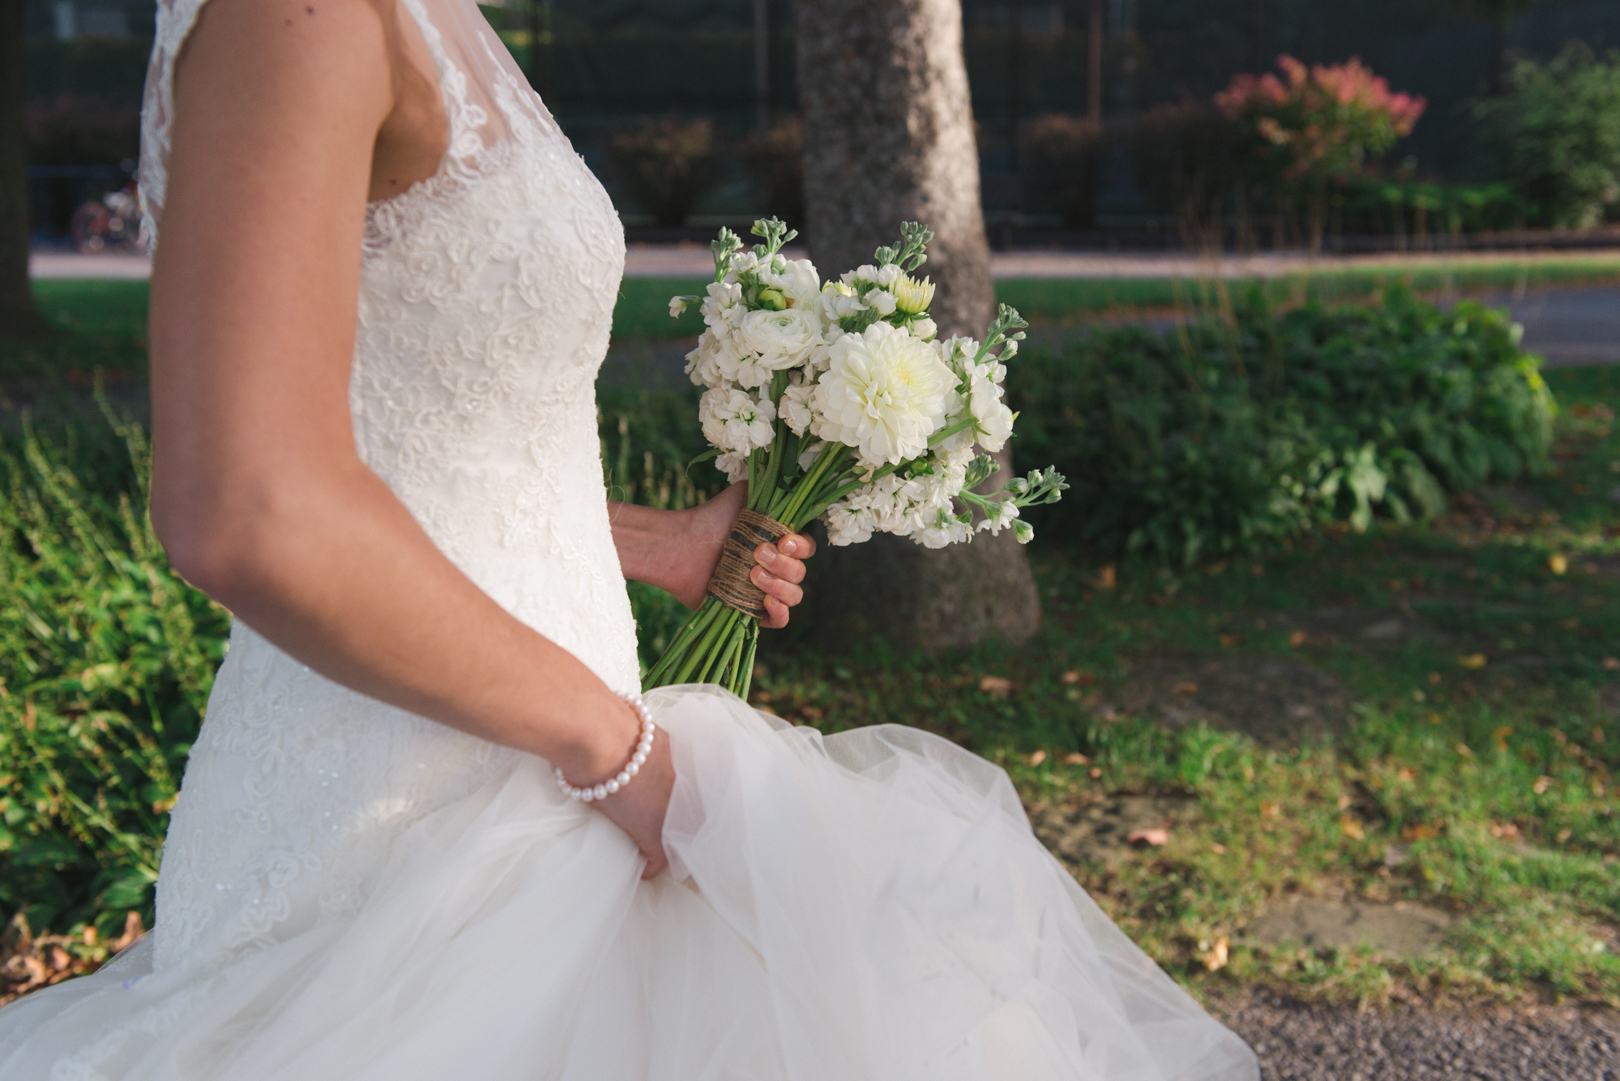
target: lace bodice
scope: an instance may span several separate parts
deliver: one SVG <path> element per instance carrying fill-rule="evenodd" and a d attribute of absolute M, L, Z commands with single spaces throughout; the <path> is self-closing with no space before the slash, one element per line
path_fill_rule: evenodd
<path fill-rule="evenodd" d="M 434 57 L 450 125 L 449 149 L 436 175 L 367 210 L 350 402 L 359 452 L 453 561 L 506 609 L 580 657 L 617 690 L 631 690 L 638 682 L 633 623 L 610 533 L 596 430 L 593 380 L 606 349 L 624 253 L 622 229 L 609 199 L 514 66 L 471 0 L 401 0 Z M 319 677 L 238 622 L 171 822 L 158 891 L 155 965 L 213 965 L 355 908 L 398 831 L 509 769 L 515 753 L 364 697 Z M 202 0 L 162 0 L 143 116 L 142 190 L 151 237 L 158 237 L 165 188 L 173 63 Z"/>

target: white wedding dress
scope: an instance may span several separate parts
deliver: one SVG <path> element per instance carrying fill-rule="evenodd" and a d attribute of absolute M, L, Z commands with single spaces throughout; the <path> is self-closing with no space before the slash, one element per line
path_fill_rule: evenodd
<path fill-rule="evenodd" d="M 371 700 L 314 674 L 238 621 L 168 831 L 153 931 L 99 972 L 43 991 L 0 1010 L 0 1077 L 7 1081 L 871 1081 L 1255 1081 L 1259 1072 L 1247 1046 L 1210 1018 L 1113 925 L 1034 838 L 1002 771 L 938 738 L 890 725 L 827 737 L 785 725 L 710 687 L 657 690 L 649 701 L 672 746 L 678 778 L 665 833 L 671 870 L 643 884 L 638 850 L 602 815 L 559 794 L 546 763 Z M 609 530 L 592 384 L 605 352 L 625 248 L 614 207 L 489 31 L 473 0 L 401 0 L 433 54 L 452 132 L 439 174 L 368 211 L 350 401 L 361 453 L 453 561 L 509 611 L 575 654 L 621 692 L 638 685 L 633 621 Z M 143 130 L 143 190 L 155 229 L 163 201 L 173 62 L 202 0 L 161 0 Z"/>

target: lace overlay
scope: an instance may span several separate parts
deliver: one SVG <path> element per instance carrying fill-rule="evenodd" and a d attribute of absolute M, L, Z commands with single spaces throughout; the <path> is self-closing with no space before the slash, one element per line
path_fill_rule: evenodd
<path fill-rule="evenodd" d="M 452 45 L 419 0 L 404 0 L 435 60 L 450 126 L 449 149 L 436 175 L 367 210 L 350 404 L 361 457 L 403 501 L 442 551 L 507 610 L 577 655 L 618 690 L 638 685 L 633 623 L 609 529 L 595 423 L 594 378 L 607 344 L 624 252 L 622 229 L 608 197 L 524 82 L 496 54 L 487 36 L 465 31 Z M 308 670 L 238 622 L 171 822 L 159 885 L 153 969 L 184 965 L 203 973 L 358 908 L 394 837 L 426 814 L 461 799 L 512 766 L 516 753 L 369 699 Z M 146 116 L 142 188 L 154 234 L 163 202 L 173 60 L 201 5 L 197 0 L 161 5 Z M 483 49 L 493 75 L 474 88 L 451 55 Z M 459 12 L 448 11 L 449 33 L 465 29 Z"/>

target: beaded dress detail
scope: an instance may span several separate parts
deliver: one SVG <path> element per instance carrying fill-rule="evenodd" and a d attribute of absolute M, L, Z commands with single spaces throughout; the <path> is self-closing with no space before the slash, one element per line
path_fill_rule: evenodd
<path fill-rule="evenodd" d="M 712 687 L 662 689 L 646 700 L 669 737 L 679 776 L 665 832 L 671 871 L 643 884 L 635 846 L 600 814 L 559 792 L 547 763 L 382 704 L 318 676 L 237 622 L 170 822 L 152 933 L 97 973 L 42 991 L 0 1011 L 0 1081 L 540 1081 L 848 1081 L 902 1079 L 1256 1080 L 1249 1049 L 1208 1017 L 1111 924 L 1033 837 L 1003 772 L 938 738 L 888 725 L 830 737 L 785 726 Z M 448 151 L 436 175 L 367 211 L 350 403 L 358 449 L 450 559 L 509 612 L 577 655 L 618 692 L 639 690 L 634 624 L 612 541 L 596 433 L 594 378 L 605 352 L 624 258 L 623 231 L 610 201 L 469 0 L 397 0 L 432 54 L 450 126 Z M 142 191 L 150 237 L 161 231 L 174 62 L 204 0 L 161 0 L 143 118 Z"/>

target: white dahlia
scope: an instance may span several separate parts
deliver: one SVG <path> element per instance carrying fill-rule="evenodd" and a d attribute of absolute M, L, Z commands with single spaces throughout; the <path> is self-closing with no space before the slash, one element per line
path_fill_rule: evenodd
<path fill-rule="evenodd" d="M 830 368 L 820 377 L 812 406 L 820 418 L 815 434 L 826 440 L 844 443 L 856 449 L 863 465 L 872 468 L 917 457 L 926 451 L 928 437 L 942 425 L 948 397 L 958 384 L 955 374 L 942 362 L 933 347 L 888 324 L 876 323 L 861 333 L 843 335 L 830 347 Z"/>

